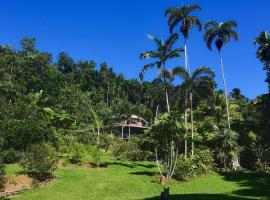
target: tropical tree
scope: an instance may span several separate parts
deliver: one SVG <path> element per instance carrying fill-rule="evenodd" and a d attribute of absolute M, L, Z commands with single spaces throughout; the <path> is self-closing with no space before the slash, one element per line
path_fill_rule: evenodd
<path fill-rule="evenodd" d="M 177 67 L 173 69 L 172 73 L 174 77 L 179 76 L 182 81 L 183 81 L 181 86 L 183 91 L 184 91 L 185 105 L 185 123 L 187 126 L 187 107 L 188 97 L 190 97 L 190 106 L 191 126 L 192 148 L 192 157 L 194 153 L 194 135 L 193 116 L 193 111 L 192 90 L 201 83 L 201 81 L 214 79 L 215 74 L 214 73 L 211 68 L 203 66 L 198 68 L 190 75 L 190 74 L 185 68 L 181 67 Z M 187 144 L 185 141 L 185 155 L 187 155 Z"/>
<path fill-rule="evenodd" d="M 237 27 L 237 23 L 233 21 L 230 21 L 219 23 L 215 21 L 210 21 L 205 24 L 205 29 L 206 31 L 204 35 L 204 39 L 206 43 L 209 50 L 212 50 L 212 44 L 214 40 L 215 42 L 216 48 L 218 49 L 220 64 L 222 75 L 223 82 L 225 95 L 227 115 L 228 127 L 230 130 L 230 121 L 229 104 L 227 94 L 227 89 L 224 71 L 223 62 L 222 57 L 221 50 L 223 46 L 228 44 L 232 38 L 237 41 L 238 39 L 238 35 L 236 31 L 233 29 Z"/>
<path fill-rule="evenodd" d="M 168 19 L 168 23 L 169 27 L 171 33 L 173 33 L 174 28 L 179 25 L 180 27 L 180 32 L 182 33 L 184 40 L 185 61 L 185 64 L 186 70 L 189 70 L 189 67 L 187 51 L 187 40 L 189 36 L 189 33 L 193 28 L 195 26 L 199 27 L 198 28 L 200 32 L 202 28 L 202 25 L 199 19 L 195 16 L 191 15 L 192 12 L 196 10 L 201 10 L 201 7 L 197 4 L 190 4 L 192 5 L 188 5 L 179 7 L 173 7 L 169 8 L 165 11 L 165 15 Z"/>
<path fill-rule="evenodd" d="M 260 34 L 256 39 L 255 37 L 254 44 L 259 46 L 256 53 L 257 57 L 260 61 L 264 63 L 264 71 L 265 69 L 267 73 L 267 77 L 266 82 L 267 82 L 269 86 L 269 91 L 270 89 L 270 35 L 265 31 L 264 31 L 260 33 Z"/>
<path fill-rule="evenodd" d="M 222 129 L 219 134 L 218 133 L 215 139 L 217 147 L 216 151 L 217 155 L 217 157 L 220 161 L 220 169 L 222 166 L 226 169 L 231 166 L 230 165 L 230 164 L 232 161 L 237 159 L 241 150 L 241 148 L 238 144 L 237 141 L 239 137 L 239 134 L 235 132 L 230 129 Z"/>
<path fill-rule="evenodd" d="M 140 73 L 140 78 L 143 79 L 145 72 L 151 68 L 156 67 L 157 67 L 160 72 L 161 75 L 162 73 L 162 78 L 164 86 L 165 93 L 167 106 L 167 111 L 170 112 L 170 109 L 168 95 L 167 90 L 166 73 L 166 66 L 165 68 L 166 62 L 170 59 L 175 58 L 180 56 L 180 52 L 184 51 L 183 50 L 182 48 L 174 49 L 173 48 L 174 43 L 178 40 L 178 34 L 171 34 L 168 39 L 164 42 L 156 38 L 151 35 L 148 35 L 148 38 L 154 42 L 158 48 L 154 51 L 148 51 L 141 54 L 140 57 L 142 59 L 153 59 L 153 62 L 149 63 L 150 64 L 145 65 Z"/>
<path fill-rule="evenodd" d="M 190 4 L 192 5 L 188 5 L 179 7 L 173 7 L 169 8 L 165 11 L 165 15 L 168 19 L 168 23 L 169 27 L 171 33 L 173 33 L 174 28 L 179 25 L 180 27 L 180 32 L 182 33 L 184 40 L 185 63 L 185 69 L 190 73 L 189 64 L 187 50 L 187 40 L 189 36 L 189 33 L 193 28 L 195 26 L 199 27 L 198 28 L 200 32 L 202 28 L 202 25 L 199 19 L 195 16 L 191 15 L 192 12 L 196 10 L 201 10 L 201 7 L 197 4 Z M 185 112 L 185 121 L 187 125 L 187 112 Z M 185 149 L 187 149 L 187 141 L 185 141 Z M 185 101 L 187 101 L 187 98 L 185 98 Z M 192 96 L 192 93 L 189 94 Z M 187 104 L 187 102 L 184 103 Z M 187 154 L 188 153 L 184 154 L 187 155 Z"/>

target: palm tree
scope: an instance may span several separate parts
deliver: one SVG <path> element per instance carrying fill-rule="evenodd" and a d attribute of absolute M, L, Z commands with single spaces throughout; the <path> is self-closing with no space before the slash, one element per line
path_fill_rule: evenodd
<path fill-rule="evenodd" d="M 174 42 L 175 43 L 178 39 L 178 34 L 172 34 L 165 42 L 165 43 L 158 39 L 150 35 L 148 35 L 149 39 L 155 42 L 157 49 L 154 51 L 148 51 L 141 54 L 140 57 L 142 59 L 151 59 L 154 61 L 150 63 L 146 65 L 145 65 L 140 73 L 140 78 L 143 79 L 145 72 L 151 68 L 156 67 L 157 67 L 160 72 L 163 81 L 166 99 L 167 107 L 167 111 L 170 112 L 170 108 L 169 103 L 167 90 L 166 73 L 166 69 L 165 65 L 168 60 L 174 58 L 179 57 L 181 52 L 184 50 L 179 48 L 177 49 L 173 49 Z"/>
<path fill-rule="evenodd" d="M 199 27 L 198 28 L 200 32 L 202 28 L 202 25 L 199 19 L 195 16 L 191 15 L 192 12 L 196 10 L 201 10 L 201 7 L 197 4 L 191 4 L 185 6 L 168 8 L 165 12 L 165 15 L 168 19 L 168 23 L 171 34 L 172 33 L 175 27 L 179 25 L 180 27 L 180 32 L 182 33 L 184 40 L 185 63 L 185 69 L 190 73 L 188 57 L 187 50 L 187 41 L 189 34 L 189 33 L 193 28 L 195 26 Z M 185 112 L 185 123 L 187 123 L 187 112 Z M 187 141 L 185 141 L 185 149 L 187 149 Z M 190 93 L 190 96 L 192 96 L 192 93 Z M 192 97 L 189 98 L 192 99 Z"/>
<path fill-rule="evenodd" d="M 260 33 L 260 34 L 256 39 L 255 37 L 254 44 L 259 46 L 258 47 L 256 54 L 257 54 L 257 58 L 264 64 L 264 70 L 266 71 L 267 75 L 266 81 L 268 84 L 269 92 L 270 90 L 270 35 L 266 32 L 264 31 Z"/>
<path fill-rule="evenodd" d="M 176 7 L 168 8 L 165 12 L 165 16 L 168 17 L 168 23 L 171 34 L 177 25 L 180 25 L 180 31 L 182 34 L 184 38 L 185 61 L 185 63 L 186 70 L 189 70 L 188 62 L 187 47 L 187 38 L 188 40 L 189 33 L 193 28 L 195 26 L 199 27 L 198 28 L 200 32 L 202 28 L 202 25 L 200 21 L 196 16 L 192 16 L 191 13 L 195 10 L 201 10 L 201 7 L 197 4 L 190 4 L 192 5 L 188 5 L 180 7 Z"/>
<path fill-rule="evenodd" d="M 221 23 L 220 23 L 213 21 L 209 21 L 209 22 L 205 24 L 205 29 L 206 31 L 204 35 L 204 39 L 206 43 L 209 50 L 212 50 L 212 44 L 214 40 L 215 42 L 216 48 L 218 49 L 220 64 L 222 75 L 226 104 L 227 115 L 228 127 L 230 130 L 230 119 L 229 104 L 227 94 L 227 89 L 224 71 L 222 56 L 221 51 L 222 47 L 230 42 L 231 37 L 232 38 L 237 41 L 238 39 L 238 35 L 234 29 L 232 29 L 237 27 L 237 23 L 233 21 L 229 21 Z"/>
<path fill-rule="evenodd" d="M 257 58 L 263 62 L 268 65 L 270 64 L 270 36 L 266 31 L 262 31 L 259 36 L 254 40 L 254 44 L 259 46 L 257 52 L 256 51 Z"/>
<path fill-rule="evenodd" d="M 194 88 L 200 85 L 201 81 L 210 80 L 214 79 L 215 74 L 214 73 L 211 68 L 203 66 L 198 68 L 191 74 L 184 68 L 182 67 L 177 67 L 173 69 L 172 73 L 174 77 L 179 76 L 182 81 L 181 87 L 182 87 L 185 94 L 185 115 L 187 115 L 187 100 L 189 96 L 190 98 L 190 109 L 191 123 L 191 127 L 192 147 L 192 157 L 194 153 L 194 135 L 193 118 L 192 91 Z M 187 155 L 187 146 L 185 141 L 185 155 Z M 187 121 L 185 121 L 185 124 L 187 124 Z M 184 119 L 187 120 L 187 118 Z"/>

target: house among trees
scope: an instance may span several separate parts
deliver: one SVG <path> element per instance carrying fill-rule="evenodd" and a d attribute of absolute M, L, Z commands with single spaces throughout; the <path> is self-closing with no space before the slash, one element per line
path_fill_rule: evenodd
<path fill-rule="evenodd" d="M 120 118 L 120 122 L 118 123 L 116 123 L 115 127 L 116 127 L 118 131 L 117 131 L 121 138 L 124 139 L 129 139 L 133 136 L 136 136 L 136 134 L 141 134 L 145 131 L 144 130 L 149 128 L 149 123 L 144 119 L 143 118 L 136 115 L 126 116 L 128 115 L 124 115 Z"/>

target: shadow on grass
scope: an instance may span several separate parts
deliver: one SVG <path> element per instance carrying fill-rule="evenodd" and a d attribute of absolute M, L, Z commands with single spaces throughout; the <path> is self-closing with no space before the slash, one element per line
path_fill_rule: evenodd
<path fill-rule="evenodd" d="M 245 189 L 237 190 L 233 192 L 234 194 L 243 196 L 258 197 L 270 197 L 270 175 L 265 173 L 245 172 L 221 172 L 223 173 L 219 173 L 224 177 L 224 180 L 236 183 L 242 187 L 246 187 Z"/>
<path fill-rule="evenodd" d="M 131 172 L 128 174 L 137 175 L 150 176 L 154 176 L 158 173 L 155 172 L 147 171 L 139 171 L 137 172 Z"/>
<path fill-rule="evenodd" d="M 106 164 L 111 165 L 115 165 L 131 168 L 142 167 L 150 169 L 156 167 L 154 164 L 149 164 L 135 163 L 137 162 L 133 163 L 128 163 L 118 162 L 114 161 L 116 162 L 106 162 Z"/>
<path fill-rule="evenodd" d="M 237 196 L 228 195 L 224 194 L 178 194 L 174 195 L 170 195 L 170 200 L 254 200 L 259 198 L 252 198 Z M 153 197 L 142 199 L 143 200 L 160 200 L 160 196 L 155 196 L 157 197 Z"/>

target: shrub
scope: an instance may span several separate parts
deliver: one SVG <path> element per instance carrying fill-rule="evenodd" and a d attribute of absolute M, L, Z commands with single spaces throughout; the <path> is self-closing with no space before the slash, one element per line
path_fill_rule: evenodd
<path fill-rule="evenodd" d="M 3 151 L 3 162 L 7 164 L 15 163 L 19 161 L 21 157 L 21 153 L 18 151 L 12 148 L 8 149 Z"/>
<path fill-rule="evenodd" d="M 30 147 L 32 148 L 28 151 L 29 152 L 24 153 L 20 162 L 20 164 L 26 172 L 33 176 L 39 180 L 43 180 L 46 179 L 51 176 L 53 171 L 56 169 L 57 159 L 57 154 L 55 150 L 51 145 L 47 144 L 36 144 Z"/>
<path fill-rule="evenodd" d="M 184 180 L 188 178 L 189 177 L 193 176 L 195 172 L 195 165 L 193 163 L 192 159 L 189 157 L 185 158 L 185 156 L 183 155 L 179 155 L 175 170 L 174 177 L 175 179 L 180 180 Z"/>
<path fill-rule="evenodd" d="M 4 167 L 5 167 L 2 161 L 1 155 L 0 157 L 0 193 L 2 191 L 4 186 L 5 180 L 5 175 L 4 177 L 5 173 Z"/>
<path fill-rule="evenodd" d="M 84 145 L 80 143 L 75 143 L 70 146 L 70 150 L 69 155 L 70 153 L 70 157 L 69 161 L 74 164 L 78 164 L 81 163 L 85 155 L 86 151 L 86 149 Z"/>
<path fill-rule="evenodd" d="M 201 149 L 195 149 L 194 155 L 193 158 L 193 162 L 196 166 L 196 169 L 195 174 L 201 174 L 208 173 L 211 169 L 212 171 L 214 159 L 213 157 L 213 153 L 207 149 L 199 150 Z"/>
<path fill-rule="evenodd" d="M 100 166 L 100 162 L 103 155 L 103 151 L 99 148 L 95 147 L 97 146 L 92 146 L 90 147 L 89 148 L 89 152 L 93 160 L 94 164 L 98 167 Z"/>
<path fill-rule="evenodd" d="M 212 152 L 211 152 L 207 149 L 199 150 L 201 149 L 196 149 L 194 153 L 193 157 L 190 156 L 186 158 L 183 154 L 178 157 L 178 161 L 176 166 L 175 173 L 174 177 L 179 180 L 184 180 L 188 178 L 193 176 L 207 173 L 212 169 L 213 165 L 213 161 L 214 161 Z"/>
<path fill-rule="evenodd" d="M 144 160 L 144 155 L 148 155 L 143 153 L 139 148 L 139 145 L 133 140 L 125 141 L 119 138 L 114 138 L 111 143 L 110 150 L 115 158 L 122 160 L 133 160 L 131 161 L 140 160 Z"/>

